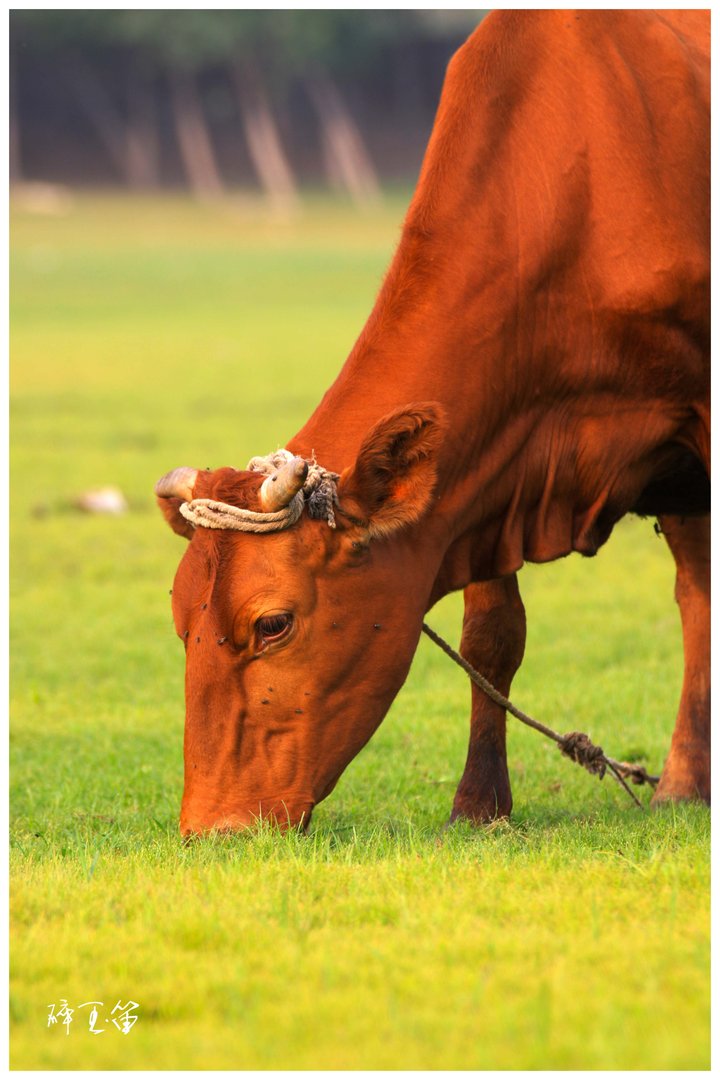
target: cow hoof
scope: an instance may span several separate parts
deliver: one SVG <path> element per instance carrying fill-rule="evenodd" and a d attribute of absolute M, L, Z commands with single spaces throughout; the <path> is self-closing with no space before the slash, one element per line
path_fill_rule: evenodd
<path fill-rule="evenodd" d="M 703 802 L 709 805 L 711 792 L 709 758 L 708 753 L 678 756 L 671 753 L 663 770 L 659 783 L 650 805 L 657 806 L 667 802 L 677 802 L 686 801 Z"/>
<path fill-rule="evenodd" d="M 654 809 L 669 803 L 686 802 L 702 803 L 709 806 L 711 802 L 709 787 L 695 785 L 689 789 L 685 787 L 681 788 L 663 784 L 662 779 L 652 798 L 650 806 Z"/>
<path fill-rule="evenodd" d="M 484 826 L 500 820 L 508 820 L 512 807 L 512 800 L 509 796 L 502 800 L 496 799 L 472 802 L 464 798 L 456 798 L 451 812 L 450 823 L 459 820 L 468 820 L 472 825 Z"/>

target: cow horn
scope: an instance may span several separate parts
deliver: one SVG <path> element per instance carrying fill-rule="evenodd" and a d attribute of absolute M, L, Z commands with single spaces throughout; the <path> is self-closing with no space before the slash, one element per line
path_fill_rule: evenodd
<path fill-rule="evenodd" d="M 188 467 L 178 467 L 165 475 L 155 485 L 155 495 L 166 498 L 175 497 L 190 502 L 193 497 L 193 491 L 199 470 Z"/>
<path fill-rule="evenodd" d="M 260 489 L 260 501 L 263 511 L 269 513 L 277 511 L 287 506 L 304 484 L 308 473 L 308 463 L 301 458 L 295 457 L 265 479 Z"/>

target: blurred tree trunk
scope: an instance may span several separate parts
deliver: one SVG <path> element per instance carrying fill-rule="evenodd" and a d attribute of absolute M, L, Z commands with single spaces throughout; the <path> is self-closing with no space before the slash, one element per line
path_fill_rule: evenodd
<path fill-rule="evenodd" d="M 191 188 L 196 195 L 202 198 L 220 195 L 225 190 L 213 148 L 210 133 L 202 107 L 194 74 L 188 70 L 172 69 L 169 74 L 170 96 L 178 142 L 186 174 Z"/>
<path fill-rule="evenodd" d="M 298 201 L 297 186 L 293 171 L 285 154 L 276 122 L 268 99 L 254 66 L 246 61 L 233 65 L 233 76 L 236 89 L 240 117 L 250 156 L 258 178 L 265 193 L 275 208 L 286 212 L 296 208 Z"/>
<path fill-rule="evenodd" d="M 128 88 L 128 120 L 124 117 L 113 101 L 102 78 L 78 56 L 72 56 L 63 73 L 79 107 L 94 130 L 123 182 L 134 188 L 153 186 L 157 181 L 157 139 L 152 89 L 144 74 L 139 76 L 132 71 Z"/>
<path fill-rule="evenodd" d="M 124 135 L 126 126 L 110 97 L 103 82 L 87 64 L 78 55 L 69 57 L 63 68 L 64 77 L 72 92 L 77 104 L 94 131 L 124 183 L 129 179 Z"/>
<path fill-rule="evenodd" d="M 126 134 L 126 154 L 128 183 L 135 188 L 156 188 L 159 184 L 159 142 L 157 124 L 156 103 L 151 74 L 144 65 L 133 62 L 128 73 L 128 118 Z"/>
<path fill-rule="evenodd" d="M 12 55 L 9 70 L 9 178 L 11 183 L 21 181 L 23 177 L 21 149 L 18 95 L 17 56 Z"/>
<path fill-rule="evenodd" d="M 417 48 L 398 48 L 393 55 L 392 73 L 393 77 L 393 111 L 397 123 L 407 125 L 409 118 L 415 123 L 423 114 L 423 82 L 421 70 L 420 54 Z"/>
<path fill-rule="evenodd" d="M 329 181 L 334 185 L 342 184 L 358 204 L 374 204 L 380 199 L 380 185 L 360 131 L 350 113 L 337 85 L 326 72 L 315 71 L 304 80 L 306 89 L 320 122 Z"/>

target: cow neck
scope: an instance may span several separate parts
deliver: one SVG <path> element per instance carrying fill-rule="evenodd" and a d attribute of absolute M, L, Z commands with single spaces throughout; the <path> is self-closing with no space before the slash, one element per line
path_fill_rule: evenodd
<path fill-rule="evenodd" d="M 468 581 L 514 572 L 526 558 L 542 561 L 567 554 L 576 544 L 582 529 L 571 501 L 571 461 L 575 451 L 564 424 L 567 419 L 501 377 L 508 369 L 503 357 L 489 349 L 481 356 L 456 341 L 426 349 L 416 347 L 413 364 L 402 363 L 408 347 L 406 335 L 388 335 L 387 348 L 360 342 L 343 371 L 303 430 L 289 443 L 290 450 L 309 456 L 313 451 L 319 461 L 338 472 L 351 465 L 369 428 L 390 410 L 411 402 L 438 401 L 445 407 L 449 422 L 439 459 L 437 497 L 421 528 L 425 544 L 444 567 L 441 576 L 449 589 L 463 587 Z M 587 506 L 597 502 L 601 491 L 585 498 Z"/>
<path fill-rule="evenodd" d="M 573 356 L 586 356 L 591 334 L 581 317 L 552 337 L 546 326 L 560 323 L 546 296 L 525 295 L 524 327 L 543 326 L 543 334 L 522 339 L 509 331 L 513 314 L 501 304 L 502 288 L 478 285 L 487 302 L 488 318 L 475 305 L 468 319 L 467 296 L 454 297 L 439 283 L 426 281 L 427 295 L 435 295 L 435 304 L 404 311 L 403 318 L 391 319 L 394 297 L 381 297 L 347 363 L 311 418 L 289 445 L 293 452 L 315 456 L 325 467 L 340 472 L 353 463 L 367 430 L 390 410 L 415 402 L 434 401 L 444 405 L 449 421 L 439 460 L 436 502 L 423 524 L 423 534 L 443 568 L 438 572 L 446 590 L 516 571 L 526 561 L 548 561 L 576 551 L 592 555 L 607 538 L 616 520 L 630 509 L 656 467 L 658 448 L 672 438 L 679 421 L 663 404 L 613 388 L 607 381 L 609 366 L 594 381 L 592 364 L 573 365 Z"/>
<path fill-rule="evenodd" d="M 338 473 L 353 463 L 368 429 L 390 411 L 414 402 L 438 402 L 444 406 L 449 421 L 439 461 L 436 503 L 423 526 L 425 537 L 444 564 L 449 588 L 458 588 L 479 577 L 488 578 L 516 571 L 526 558 L 543 562 L 577 550 L 594 549 L 593 524 L 603 509 L 613 477 L 612 470 L 595 477 L 593 490 L 573 490 L 573 463 L 584 418 L 575 419 L 574 410 L 588 387 L 558 386 L 537 374 L 548 370 L 546 353 L 555 351 L 555 366 L 570 370 L 563 361 L 577 349 L 570 327 L 553 312 L 546 291 L 525 289 L 520 313 L 514 269 L 491 258 L 474 262 L 464 253 L 462 237 L 453 234 L 451 244 L 441 245 L 407 225 L 401 245 L 373 311 L 346 364 L 309 421 L 288 445 L 293 452 L 311 456 Z M 461 277 L 442 247 L 461 254 L 473 271 Z M 408 283 L 409 266 L 416 267 L 416 277 Z M 551 337 L 561 326 L 563 337 Z"/>
<path fill-rule="evenodd" d="M 530 207 L 532 222 L 543 222 L 535 189 L 519 194 L 507 179 L 524 173 L 518 170 L 507 117 L 486 115 L 464 85 L 481 60 L 468 46 L 451 66 L 418 185 L 404 225 L 401 242 L 367 324 L 338 377 L 307 424 L 287 446 L 296 453 L 311 455 L 338 473 L 352 463 L 369 428 L 389 411 L 414 402 L 438 402 L 445 406 L 449 424 L 440 458 L 436 501 L 422 531 L 441 559 L 452 563 L 451 588 L 461 587 L 478 574 L 487 578 L 518 569 L 527 554 L 551 559 L 572 549 L 573 508 L 557 496 L 567 471 L 563 462 L 573 449 L 552 435 L 557 425 L 542 409 L 556 388 L 548 387 L 545 401 L 536 392 L 529 374 L 534 351 L 553 349 L 552 333 L 568 334 L 567 320 L 550 308 L 545 270 L 552 253 L 543 240 L 528 242 L 530 223 L 521 219 L 519 204 Z M 525 97 L 507 96 L 509 114 L 524 108 Z M 582 182 L 582 175 L 566 177 L 566 188 Z M 531 523 L 525 522 L 532 506 L 537 508 Z M 460 558 L 458 544 L 468 552 Z"/>
<path fill-rule="evenodd" d="M 412 402 L 437 401 L 444 405 L 450 421 L 439 463 L 438 496 L 422 532 L 440 553 L 439 578 L 450 588 L 517 570 L 524 560 L 547 561 L 577 550 L 591 555 L 607 537 L 615 520 L 630 508 L 657 466 L 657 456 L 687 420 L 670 413 L 667 401 L 652 400 L 653 387 L 638 374 L 632 387 L 614 339 L 602 338 L 591 299 L 594 244 L 604 248 L 594 235 L 585 111 L 594 104 L 582 95 L 583 78 L 571 48 L 566 65 L 551 72 L 564 83 L 563 110 L 552 110 L 552 139 L 548 139 L 546 85 L 552 50 L 534 47 L 533 36 L 504 41 L 503 20 L 490 33 L 470 40 L 451 63 L 417 190 L 405 223 L 400 245 L 366 326 L 338 378 L 289 448 L 304 455 L 313 451 L 325 467 L 340 472 L 352 463 L 368 429 L 387 412 Z M 488 63 L 483 51 L 498 47 L 512 65 Z M 646 136 L 641 108 L 632 113 L 638 138 Z M 598 74 L 598 86 L 609 94 L 613 79 Z M 631 233 L 622 242 L 642 246 L 643 234 Z M 621 197 L 614 189 L 607 196 L 612 207 Z M 485 85 L 494 71 L 499 85 Z M 549 213 L 548 191 L 556 193 Z"/>

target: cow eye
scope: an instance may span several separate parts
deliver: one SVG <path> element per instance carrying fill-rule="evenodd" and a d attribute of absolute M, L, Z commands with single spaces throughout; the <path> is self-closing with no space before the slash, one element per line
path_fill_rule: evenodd
<path fill-rule="evenodd" d="M 288 613 L 279 613 L 262 617 L 257 621 L 256 628 L 257 634 L 262 643 L 273 643 L 285 637 L 289 632 L 292 626 L 292 616 Z"/>

